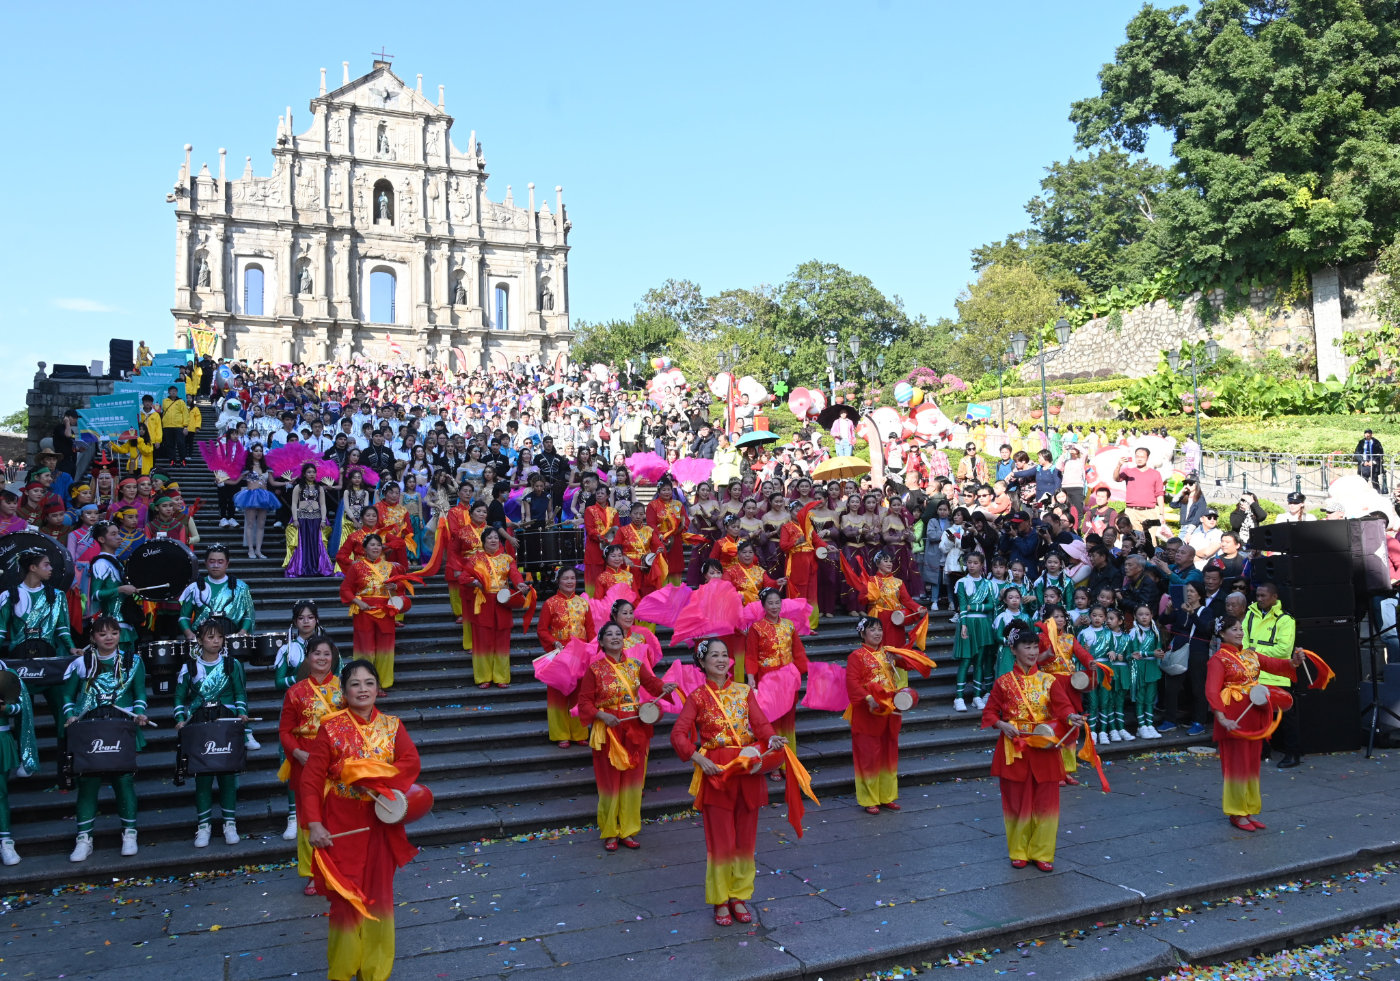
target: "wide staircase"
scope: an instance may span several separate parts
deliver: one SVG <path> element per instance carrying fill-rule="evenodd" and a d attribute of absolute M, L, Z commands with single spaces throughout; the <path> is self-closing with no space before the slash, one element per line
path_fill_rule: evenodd
<path fill-rule="evenodd" d="M 380 708 L 401 717 L 422 755 L 422 782 L 431 787 L 436 801 L 433 813 L 411 828 L 415 843 L 456 843 L 592 824 L 596 803 L 590 751 L 585 747 L 559 748 L 546 737 L 544 686 L 534 679 L 530 660 L 540 653 L 538 638 L 517 626 L 512 638 L 512 685 L 506 689 L 476 689 L 441 575 L 418 588 L 412 609 L 399 629 L 395 684 Z M 240 776 L 238 826 L 245 839 L 237 846 L 224 845 L 216 826 L 213 845 L 194 849 L 193 780 L 174 787 L 175 737 L 170 694 L 151 693 L 151 714 L 160 727 L 149 730 L 138 773 L 140 855 L 119 858 L 119 833 L 110 791 L 104 787 L 93 856 L 80 866 L 66 861 L 73 844 L 75 795 L 55 787 L 55 732 L 45 707 L 35 706 L 42 772 L 10 782 L 13 835 L 24 861 L 0 872 L 6 893 L 107 876 L 138 877 L 289 861 L 296 846 L 280 838 L 287 816 L 286 786 L 278 781 L 277 719 L 281 702 L 268 668 L 248 669 L 249 710 L 261 749 L 250 753 L 248 770 Z M 900 781 L 915 785 L 988 774 L 995 736 L 980 727 L 976 712 L 956 713 L 952 707 L 955 668 L 951 659 L 952 626 L 948 613 L 934 613 L 927 652 L 940 665 L 928 679 L 910 678 L 921 700 L 904 718 L 900 758 Z M 219 528 L 213 477 L 193 447 L 187 467 L 167 468 L 187 501 L 203 499 L 196 520 L 202 547 L 214 542 L 229 544 L 233 574 L 248 582 L 255 596 L 258 631 L 286 630 L 295 600 L 315 599 L 325 627 L 347 653 L 351 626 L 335 578 L 284 578 L 280 529 L 267 528 L 266 560 L 248 560 L 239 529 Z M 838 714 L 798 708 L 798 749 L 820 797 L 853 793 L 849 727 Z M 685 810 L 692 769 L 671 751 L 664 719 L 653 742 L 642 808 L 645 817 Z M 827 617 L 805 644 L 809 658 L 843 662 L 855 645 L 853 618 Z M 1113 743 L 1100 751 L 1107 758 L 1194 742 L 1178 732 L 1160 740 Z M 670 647 L 663 627 L 664 669 L 676 656 L 689 657 L 689 647 Z M 203 438 L 213 438 L 213 408 L 205 403 Z"/>

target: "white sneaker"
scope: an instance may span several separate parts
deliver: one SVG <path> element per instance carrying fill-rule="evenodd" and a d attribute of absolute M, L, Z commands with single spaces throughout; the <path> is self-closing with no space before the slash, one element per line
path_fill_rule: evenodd
<path fill-rule="evenodd" d="M 1118 733 L 1123 741 L 1134 741 L 1136 737 L 1126 730 L 1119 730 Z"/>
<path fill-rule="evenodd" d="M 1121 732 L 1118 730 L 1112 730 L 1107 733 L 1108 742 L 1118 742 L 1122 740 Z"/>
<path fill-rule="evenodd" d="M 241 840 L 234 821 L 230 820 L 225 820 L 223 824 L 223 833 L 225 842 L 229 845 L 237 845 Z"/>
<path fill-rule="evenodd" d="M 209 823 L 198 825 L 194 843 L 194 847 L 199 848 L 204 848 L 208 846 L 210 842 L 211 831 Z"/>
<path fill-rule="evenodd" d="M 75 847 L 69 857 L 69 861 L 75 863 L 86 861 L 91 855 L 93 851 L 92 836 L 88 833 L 79 833 L 76 838 L 76 842 Z"/>
<path fill-rule="evenodd" d="M 1094 734 L 1094 740 L 1097 745 L 1103 745 L 1108 743 L 1109 741 L 1108 735 L 1104 732 L 1101 731 Z"/>
<path fill-rule="evenodd" d="M 290 841 L 297 839 L 298 828 L 296 815 L 292 814 L 288 818 L 286 827 L 282 835 L 282 839 Z"/>
<path fill-rule="evenodd" d="M 120 855 L 128 857 L 138 854 L 137 830 L 133 828 L 123 830 Z"/>
<path fill-rule="evenodd" d="M 984 696 L 976 696 L 973 700 L 974 707 L 979 711 L 984 710 L 987 700 Z"/>
<path fill-rule="evenodd" d="M 21 860 L 15 849 L 13 838 L 6 838 L 0 839 L 0 861 L 6 866 L 12 866 L 18 864 Z"/>
<path fill-rule="evenodd" d="M 1137 734 L 1139 738 L 1152 739 L 1162 738 L 1154 727 L 1149 725 L 1140 727 Z"/>
<path fill-rule="evenodd" d="M 956 712 L 967 712 L 967 706 L 963 698 L 959 697 L 954 699 L 953 706 Z"/>
<path fill-rule="evenodd" d="M 261 744 L 256 739 L 253 734 L 251 729 L 245 730 L 245 745 L 248 750 L 257 750 L 261 748 Z"/>

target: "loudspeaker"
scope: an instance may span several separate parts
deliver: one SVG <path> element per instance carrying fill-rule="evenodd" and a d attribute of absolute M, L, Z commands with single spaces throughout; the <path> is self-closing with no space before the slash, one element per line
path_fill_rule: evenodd
<path fill-rule="evenodd" d="M 1302 585 L 1286 582 L 1276 582 L 1284 611 L 1299 620 L 1349 618 L 1354 615 L 1356 600 L 1352 582 L 1348 579 L 1340 582 L 1316 583 Z"/>
<path fill-rule="evenodd" d="M 1363 725 L 1360 696 L 1361 662 L 1359 642 L 1355 628 L 1349 619 L 1297 620 L 1296 644 L 1319 655 L 1336 674 L 1326 690 L 1306 691 L 1306 681 L 1301 677 L 1293 688 L 1300 725 L 1302 751 L 1306 754 L 1355 750 L 1363 744 Z"/>
<path fill-rule="evenodd" d="M 53 364 L 49 377 L 57 379 L 74 379 L 81 378 L 85 379 L 91 377 L 87 366 L 70 364 Z"/>
<path fill-rule="evenodd" d="M 1382 517 L 1369 517 L 1344 522 L 1350 527 L 1354 585 L 1359 595 L 1371 596 L 1389 594 L 1392 590 L 1388 552 L 1386 521 Z"/>
<path fill-rule="evenodd" d="M 1254 564 L 1263 572 L 1263 580 L 1273 581 L 1278 584 L 1286 583 L 1296 587 L 1324 583 L 1340 583 L 1350 586 L 1352 579 L 1352 564 L 1349 552 L 1332 552 L 1307 555 L 1293 555 L 1285 554 L 1256 557 Z"/>
<path fill-rule="evenodd" d="M 1350 522 L 1338 520 L 1322 520 L 1309 522 L 1273 523 L 1258 526 L 1250 532 L 1250 547 L 1267 551 L 1297 554 L 1309 554 L 1333 552 L 1349 553 L 1351 544 Z"/>
<path fill-rule="evenodd" d="M 109 343 L 109 372 L 114 375 L 123 375 L 128 374 L 134 369 L 134 344 L 131 340 L 111 339 Z"/>

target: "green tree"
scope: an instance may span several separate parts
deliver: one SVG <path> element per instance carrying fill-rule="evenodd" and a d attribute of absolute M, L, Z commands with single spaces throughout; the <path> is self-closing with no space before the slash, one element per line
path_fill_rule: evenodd
<path fill-rule="evenodd" d="M 575 321 L 573 327 L 575 334 L 569 354 L 571 360 L 583 364 L 602 363 L 622 368 L 630 358 L 640 376 L 650 377 L 650 370 L 644 359 L 666 352 L 683 334 L 675 320 L 663 315 L 638 310 L 631 319 L 593 322 Z"/>
<path fill-rule="evenodd" d="M 649 289 L 643 296 L 638 310 L 651 315 L 665 317 L 674 321 L 684 330 L 691 330 L 705 306 L 705 299 L 699 285 L 692 281 L 668 279 L 661 286 Z"/>
<path fill-rule="evenodd" d="M 1155 210 L 1171 258 L 1194 288 L 1224 286 L 1236 292 L 1255 281 L 1276 281 L 1294 273 L 1367 257 L 1400 230 L 1400 82 L 1400 3 L 1395 0 L 1204 0 L 1193 16 L 1187 7 L 1144 7 L 1127 26 L 1127 41 L 1099 74 L 1101 94 L 1074 103 L 1071 115 L 1080 147 L 1115 145 L 1140 153 L 1156 128 L 1171 133 L 1179 184 L 1162 192 Z"/>
<path fill-rule="evenodd" d="M 950 361 L 951 370 L 965 379 L 976 379 L 984 370 L 984 357 L 998 358 L 1008 349 L 1012 335 L 1020 331 L 1034 338 L 1056 314 L 1058 297 L 1054 289 L 1026 263 L 1008 265 L 995 264 L 984 269 L 976 282 L 969 285 L 956 302 L 959 318 Z"/>

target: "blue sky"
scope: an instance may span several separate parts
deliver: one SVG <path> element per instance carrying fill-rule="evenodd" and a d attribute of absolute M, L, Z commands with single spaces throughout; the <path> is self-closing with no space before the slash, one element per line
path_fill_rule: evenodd
<path fill-rule="evenodd" d="M 334 4 L 30 4 L 6 9 L 11 97 L 6 100 L 0 264 L 0 412 L 19 407 L 38 360 L 82 362 L 105 356 L 107 337 L 143 338 L 161 350 L 172 335 L 174 219 L 166 200 L 188 141 L 196 168 L 228 149 L 230 177 L 239 175 L 248 154 L 258 175 L 269 173 L 276 118 L 291 104 L 299 132 L 308 124 L 321 66 L 335 88 L 345 59 L 354 78 L 370 70 L 371 52 L 387 46 L 397 74 L 411 85 L 422 72 L 425 94 L 444 84 L 459 149 L 473 128 L 484 143 L 493 198 L 511 184 L 520 203 L 531 180 L 542 190 L 562 183 L 572 222 L 571 305 L 575 318 L 626 317 L 643 291 L 669 277 L 694 279 L 708 292 L 778 282 L 807 258 L 841 263 L 931 318 L 948 314 L 970 276 L 969 249 L 1020 227 L 1044 166 L 1073 152 L 1069 102 L 1097 91 L 1096 73 L 1122 40 L 1136 0 L 1073 3 L 751 2 L 743 3 Z"/>

